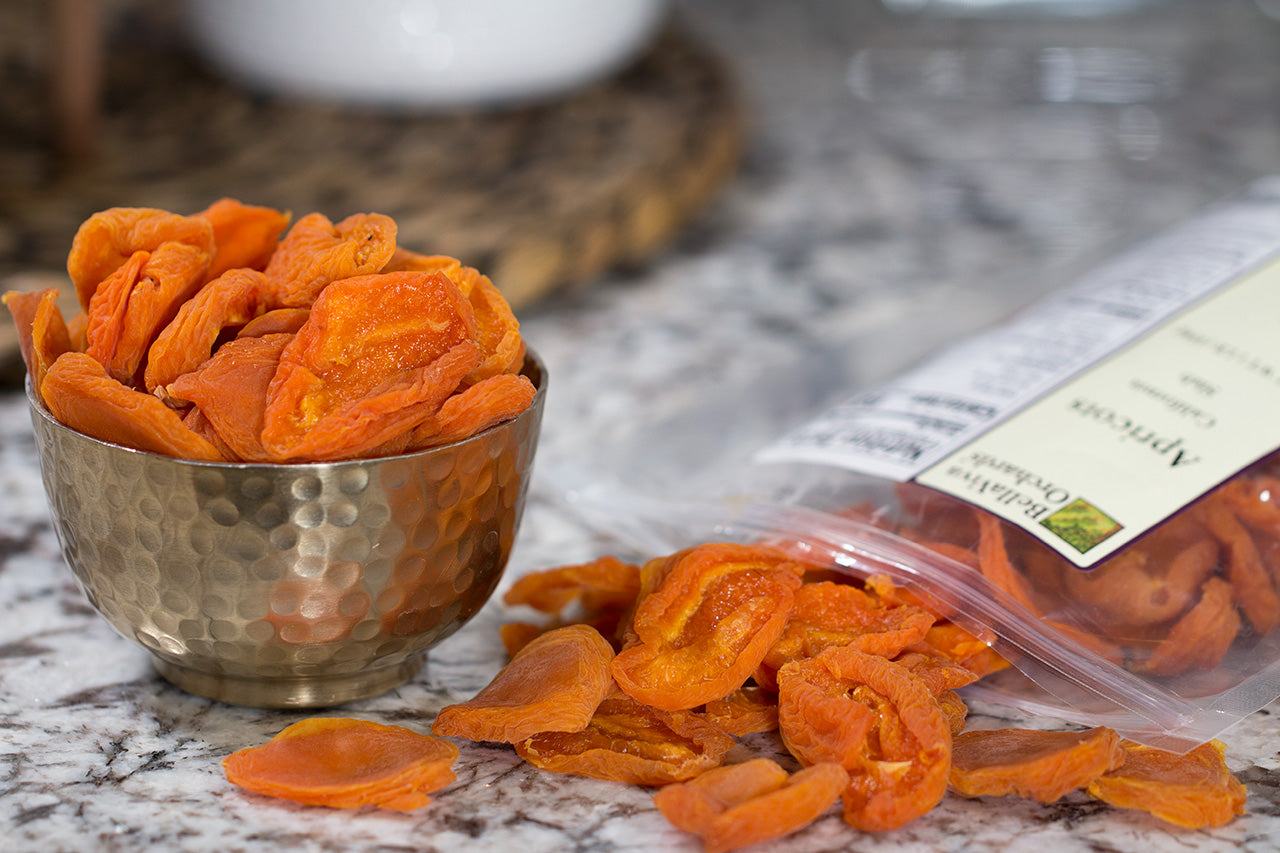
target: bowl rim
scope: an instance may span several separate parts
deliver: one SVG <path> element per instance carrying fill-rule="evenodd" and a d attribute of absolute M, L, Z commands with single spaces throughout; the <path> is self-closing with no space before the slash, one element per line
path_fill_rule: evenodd
<path fill-rule="evenodd" d="M 493 425 L 464 439 L 412 452 L 385 456 L 313 462 L 282 462 L 278 463 L 211 461 L 190 459 L 158 453 L 103 440 L 71 428 L 53 416 L 41 398 L 35 393 L 30 374 L 25 378 L 24 387 L 30 410 L 56 431 L 68 434 L 75 439 L 97 445 L 106 451 L 133 454 L 183 466 L 221 470 L 257 471 L 299 471 L 322 469 L 327 470 L 346 467 L 360 467 L 397 460 L 409 460 L 445 452 L 482 439 L 495 431 L 513 426 L 532 417 L 537 417 L 545 399 L 548 382 L 548 373 L 545 362 L 533 348 L 526 346 L 524 363 L 519 373 L 528 377 L 535 385 L 535 395 L 527 408 L 514 418 Z"/>

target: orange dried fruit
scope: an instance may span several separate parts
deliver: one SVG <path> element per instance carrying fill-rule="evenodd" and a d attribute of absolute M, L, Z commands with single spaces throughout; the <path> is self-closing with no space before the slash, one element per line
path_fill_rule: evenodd
<path fill-rule="evenodd" d="M 97 439 L 160 454 L 204 461 L 222 461 L 222 456 L 215 447 L 184 424 L 181 417 L 156 397 L 127 387 L 107 374 L 102 365 L 86 353 L 69 352 L 59 357 L 49 369 L 41 388 L 41 396 L 52 415 L 70 428 Z"/>
<path fill-rule="evenodd" d="M 497 375 L 519 372 L 524 361 L 525 347 L 519 328 L 519 323 L 508 303 L 499 290 L 488 278 L 472 268 L 465 268 L 460 277 L 471 281 L 458 284 L 473 307 L 477 328 L 477 340 L 484 353 L 483 361 L 467 378 L 468 383 L 478 383 Z"/>
<path fill-rule="evenodd" d="M 953 737 L 965 729 L 968 712 L 968 707 L 961 696 L 956 691 L 952 690 L 936 694 L 935 698 L 947 720 L 949 729 Z"/>
<path fill-rule="evenodd" d="M 950 789 L 965 797 L 1014 795 L 1050 804 L 1071 792 L 1083 789 L 1099 776 L 1120 766 L 1126 758 L 1119 735 L 1111 728 L 1097 727 L 1082 731 L 1049 731 L 1013 728 L 964 732 L 953 738 Z"/>
<path fill-rule="evenodd" d="M 438 714 L 432 728 L 433 734 L 466 738 L 475 741 L 514 742 L 524 740 L 540 732 L 579 732 L 585 729 L 611 686 L 608 666 L 614 650 L 597 631 L 586 625 L 572 625 L 546 631 L 524 645 L 486 687 L 469 700 L 444 707 Z"/>
<path fill-rule="evenodd" d="M 199 409 L 192 406 L 182 418 L 183 423 L 195 433 L 213 445 L 223 460 L 232 462 L 243 461 L 223 440 L 209 421 Z"/>
<path fill-rule="evenodd" d="M 1196 505 L 1209 531 L 1225 549 L 1223 573 L 1232 586 L 1235 601 L 1254 630 L 1260 634 L 1269 634 L 1280 626 L 1280 596 L 1251 534 L 1227 504 L 1214 495 Z"/>
<path fill-rule="evenodd" d="M 712 828 L 717 819 L 733 806 L 779 789 L 787 782 L 790 774 L 775 761 L 765 758 L 755 758 L 742 762 L 713 768 L 686 782 L 674 783 L 659 789 L 654 796 L 654 804 L 671 824 L 682 831 L 702 836 Z"/>
<path fill-rule="evenodd" d="M 974 510 L 979 532 L 977 553 L 979 568 L 982 575 L 995 586 L 1003 590 L 1032 612 L 1037 612 L 1024 579 L 1010 560 L 1004 537 L 1004 523 L 998 517 L 980 509 Z"/>
<path fill-rule="evenodd" d="M 1008 668 L 1010 664 L 985 641 L 954 622 L 938 622 L 929 628 L 924 639 L 912 648 L 930 654 L 939 655 L 957 663 L 980 677 Z"/>
<path fill-rule="evenodd" d="M 1162 676 L 1176 675 L 1191 669 L 1211 670 L 1218 665 L 1239 633 L 1242 622 L 1234 600 L 1230 584 L 1215 575 L 1204 583 L 1200 600 L 1185 615 L 1169 628 L 1166 635 L 1151 651 L 1142 667 L 1143 671 Z"/>
<path fill-rule="evenodd" d="M 979 680 L 979 676 L 968 668 L 944 656 L 914 651 L 907 651 L 894 658 L 894 662 L 904 667 L 923 682 L 935 696 L 967 686 Z"/>
<path fill-rule="evenodd" d="M 230 459 L 247 462 L 272 462 L 277 460 L 262 446 L 261 435 L 267 390 L 276 372 L 281 354 L 293 336 L 285 334 L 230 340 L 201 366 L 178 377 L 163 389 L 168 398 L 193 403 L 231 453 Z"/>
<path fill-rule="evenodd" d="M 244 325 L 261 312 L 265 295 L 265 279 L 261 272 L 245 268 L 235 268 L 210 281 L 181 306 L 173 320 L 161 330 L 148 351 L 143 383 L 149 392 L 168 384 L 181 375 L 197 368 L 211 356 L 220 335 L 225 329 Z"/>
<path fill-rule="evenodd" d="M 162 210 L 147 208 L 115 207 L 93 214 L 80 225 L 73 239 L 67 262 L 67 270 L 76 290 L 81 307 L 87 311 L 97 286 L 138 251 L 154 252 L 164 243 L 182 243 L 201 251 L 207 259 L 212 257 L 214 249 L 214 230 L 212 224 L 205 218 L 183 216 Z"/>
<path fill-rule="evenodd" d="M 36 291 L 9 291 L 4 294 L 3 301 L 13 317 L 19 340 L 19 348 L 32 383 L 32 390 L 38 391 L 49 368 L 60 355 L 73 349 L 71 336 L 58 303 L 59 293 L 55 287 Z"/>
<path fill-rule="evenodd" d="M 280 366 L 269 392 L 262 437 L 264 446 L 281 459 L 320 460 L 362 455 L 436 413 L 443 402 L 480 360 L 470 305 L 447 277 L 439 273 L 400 272 L 350 278 L 328 285 L 316 300 L 309 318 L 282 355 Z"/>
<path fill-rule="evenodd" d="M 521 374 L 526 352 L 514 314 L 500 292 L 484 275 L 453 258 L 423 255 L 396 247 L 396 222 L 380 213 L 354 213 L 336 224 L 317 212 L 290 225 L 291 214 L 227 197 L 188 217 L 150 208 L 110 208 L 83 222 L 68 256 L 68 270 L 84 310 L 70 321 L 13 296 L 24 359 L 39 386 L 49 363 L 64 352 L 84 352 L 102 364 L 109 376 L 128 388 L 148 391 L 177 408 L 182 401 L 172 388 L 181 377 L 197 373 L 229 340 L 288 334 L 296 337 L 281 355 L 262 400 L 235 402 L 235 418 L 248 412 L 256 437 L 210 409 L 232 398 L 210 389 L 199 412 L 182 412 L 188 433 L 233 459 L 269 462 L 329 461 L 391 455 L 459 441 L 524 412 L 537 396 L 532 382 Z M 228 355 L 250 354 L 244 367 L 255 380 L 262 375 L 259 349 L 233 350 Z M 222 381 L 239 368 L 229 360 L 218 366 Z"/>
<path fill-rule="evenodd" d="M 448 397 L 435 414 L 427 417 L 410 435 L 407 447 L 413 451 L 462 440 L 515 417 L 529 408 L 536 394 L 536 388 L 526 376 L 511 374 L 501 374 L 484 380 Z"/>
<path fill-rule="evenodd" d="M 263 270 L 274 251 L 281 235 L 288 226 L 291 218 L 289 214 L 269 207 L 247 205 L 233 198 L 221 198 L 194 216 L 207 220 L 213 228 L 214 251 L 207 275 L 210 280 L 232 269 L 245 268 Z"/>
<path fill-rule="evenodd" d="M 518 755 L 535 766 L 549 771 L 648 786 L 658 786 L 689 779 L 720 765 L 736 741 L 696 715 L 687 711 L 665 711 L 645 705 L 616 690 L 601 702 L 586 729 L 579 732 L 542 732 L 514 745 Z"/>
<path fill-rule="evenodd" d="M 712 769 L 689 781 L 662 787 L 654 796 L 655 805 L 672 824 L 683 831 L 700 836 L 706 853 L 721 853 L 791 834 L 816 820 L 835 802 L 848 781 L 848 774 L 837 764 L 819 764 L 790 775 L 777 763 L 768 758 L 757 758 L 736 764 Z"/>
<path fill-rule="evenodd" d="M 1079 605 L 1085 617 L 1103 627 L 1108 636 L 1139 637 L 1148 634 L 1162 634 L 1167 623 L 1183 614 L 1198 599 L 1201 587 L 1219 563 L 1219 546 L 1204 527 L 1182 514 L 1166 522 L 1135 543 L 1090 571 L 1081 571 L 1063 561 L 1061 570 L 1063 587 Z"/>
<path fill-rule="evenodd" d="M 392 255 L 381 271 L 386 272 L 409 271 L 432 272 L 442 272 L 461 286 L 458 275 L 463 266 L 458 259 L 443 255 L 426 255 L 397 245 Z"/>
<path fill-rule="evenodd" d="M 887 604 L 877 597 L 848 584 L 820 581 L 803 584 L 796 592 L 788 624 L 780 637 L 770 648 L 756 674 L 757 682 L 767 687 L 776 685 L 775 672 L 788 661 L 812 657 L 831 645 L 848 645 L 865 652 L 891 657 L 924 638 L 934 622 L 933 614 L 912 605 Z"/>
<path fill-rule="evenodd" d="M 548 629 L 544 626 L 528 622 L 508 622 L 499 626 L 500 639 L 508 658 L 512 658 L 523 648 Z"/>
<path fill-rule="evenodd" d="M 109 290 L 105 282 L 90 302 L 87 332 L 91 353 L 101 360 L 111 374 L 126 384 L 134 384 L 135 376 L 157 333 L 173 319 L 182 304 L 196 293 L 203 284 L 210 255 L 207 251 L 184 243 L 166 242 L 147 254 L 135 276 L 126 276 L 123 280 L 112 277 Z M 139 254 L 135 254 L 121 271 L 134 269 Z M 99 322 L 104 313 L 111 317 L 105 326 Z"/>
<path fill-rule="evenodd" d="M 1208 741 L 1182 755 L 1126 741 L 1122 744 L 1126 756 L 1119 768 L 1098 777 L 1086 788 L 1090 795 L 1115 807 L 1142 810 L 1170 823 L 1193 829 L 1222 826 L 1245 811 L 1246 789 L 1225 765 L 1225 745 L 1218 741 Z"/>
<path fill-rule="evenodd" d="M 277 308 L 265 312 L 249 320 L 237 333 L 237 337 L 256 337 L 272 334 L 287 333 L 292 334 L 297 332 L 305 323 L 310 315 L 310 308 Z"/>
<path fill-rule="evenodd" d="M 1238 518 L 1254 529 L 1269 534 L 1280 533 L 1280 478 L 1272 473 L 1254 473 L 1239 476 L 1222 485 L 1216 492 L 1216 498 L 1225 503 Z"/>
<path fill-rule="evenodd" d="M 785 627 L 803 569 L 777 548 L 713 542 L 684 550 L 663 563 L 662 576 L 655 589 L 637 603 L 630 627 L 635 639 L 626 643 L 611 666 L 618 687 L 641 702 L 667 710 L 692 708 L 731 694 L 746 682 Z"/>
<path fill-rule="evenodd" d="M 702 712 L 704 718 L 725 733 L 735 737 L 742 737 L 751 734 L 775 731 L 778 727 L 777 696 L 755 685 L 747 684 L 725 697 L 706 703 Z"/>
<path fill-rule="evenodd" d="M 833 761 L 847 768 L 857 767 L 865 750 L 866 741 L 876 722 L 876 714 L 873 708 L 848 696 L 851 686 L 823 663 L 811 657 L 786 664 L 778 671 L 778 721 L 781 738 L 789 753 L 806 766 Z"/>
<path fill-rule="evenodd" d="M 528 606 L 542 613 L 558 615 L 573 603 L 580 602 L 587 611 L 627 607 L 634 603 L 640 588 L 640 570 L 638 566 L 608 555 L 588 562 L 528 573 L 515 580 L 504 594 L 503 601 L 510 606 Z"/>
<path fill-rule="evenodd" d="M 459 754 L 456 747 L 444 740 L 401 727 L 348 718 L 310 718 L 290 725 L 265 744 L 230 753 L 222 762 L 228 781 L 253 792 L 306 804 L 342 808 L 369 806 L 408 811 L 427 805 L 431 800 L 430 794 L 451 784 L 456 777 L 451 767 Z"/>
<path fill-rule="evenodd" d="M 851 782 L 842 795 L 845 821 L 863 831 L 883 831 L 898 828 L 932 809 L 945 794 L 951 754 L 950 723 L 926 683 L 905 667 L 877 655 L 865 654 L 849 647 L 831 646 L 813 658 L 788 664 L 779 671 L 779 723 L 784 742 L 802 763 L 811 764 L 834 761 L 850 772 Z"/>
<path fill-rule="evenodd" d="M 396 224 L 389 216 L 373 213 L 352 214 L 336 224 L 323 214 L 315 212 L 298 219 L 279 242 L 264 269 L 271 298 L 270 307 L 309 307 L 331 282 L 380 272 L 395 252 Z"/>
<path fill-rule="evenodd" d="M 112 363 L 124 329 L 124 320 L 130 294 L 141 279 L 144 267 L 150 258 L 150 252 L 141 249 L 128 258 L 115 270 L 100 282 L 91 299 L 86 314 L 86 352 L 106 367 Z"/>

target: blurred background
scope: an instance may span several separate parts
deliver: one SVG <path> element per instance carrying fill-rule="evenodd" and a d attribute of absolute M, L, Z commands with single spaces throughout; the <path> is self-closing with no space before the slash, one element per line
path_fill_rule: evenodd
<path fill-rule="evenodd" d="M 551 362 L 572 362 L 574 352 L 615 352 L 613 364 L 573 364 L 574 376 L 600 389 L 592 405 L 672 387 L 676 368 L 750 373 L 769 361 L 772 345 L 799 337 L 853 348 L 854 382 L 886 374 L 1059 283 L 1074 270 L 1280 168 L 1280 5 L 1272 0 L 633 0 L 615 3 L 286 0 L 5 0 L 0 7 L 0 273 L 4 288 L 57 284 L 75 227 L 96 209 L 127 204 L 194 213 L 219 196 L 338 218 L 357 211 L 387 212 L 400 222 L 400 243 L 420 251 L 452 254 L 492 275 Z M 618 364 L 643 349 L 648 364 L 623 370 Z M 673 354 L 696 338 L 700 356 Z"/>

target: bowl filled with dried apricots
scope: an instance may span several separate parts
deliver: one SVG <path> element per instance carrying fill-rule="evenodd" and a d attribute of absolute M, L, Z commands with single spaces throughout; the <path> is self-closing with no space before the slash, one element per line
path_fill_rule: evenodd
<path fill-rule="evenodd" d="M 456 631 L 485 604 L 501 577 L 520 522 L 539 433 L 547 376 L 542 362 L 526 347 L 510 307 L 490 279 L 453 258 L 398 247 L 395 221 L 378 213 L 355 213 L 335 223 L 319 212 L 295 218 L 279 210 L 223 198 L 191 216 L 150 208 L 113 208 L 90 215 L 75 235 L 66 264 L 81 310 L 64 318 L 56 290 L 5 293 L 28 370 L 28 394 L 46 494 L 64 555 L 89 600 L 117 631 L 147 649 L 160 674 L 186 691 L 230 703 L 266 707 L 321 707 L 375 695 L 406 681 L 421 668 L 429 648 Z"/>

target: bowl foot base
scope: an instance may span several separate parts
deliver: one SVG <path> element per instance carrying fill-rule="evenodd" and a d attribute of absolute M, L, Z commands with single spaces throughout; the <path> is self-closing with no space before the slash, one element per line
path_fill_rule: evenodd
<path fill-rule="evenodd" d="M 167 681 L 192 694 L 233 705 L 275 709 L 327 707 L 376 696 L 403 684 L 415 676 L 425 663 L 427 655 L 423 652 L 394 665 L 344 675 L 283 678 L 241 677 L 209 673 L 158 659 L 153 660 L 154 667 Z"/>

